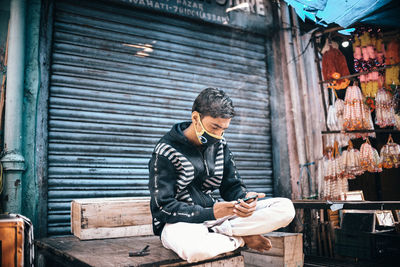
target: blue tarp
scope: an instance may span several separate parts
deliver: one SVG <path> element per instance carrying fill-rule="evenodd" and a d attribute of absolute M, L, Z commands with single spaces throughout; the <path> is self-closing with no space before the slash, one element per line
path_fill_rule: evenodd
<path fill-rule="evenodd" d="M 333 23 L 335 23 L 345 28 L 353 24 L 354 23 L 364 19 L 364 23 L 369 18 L 365 18 L 370 14 L 376 10 L 391 2 L 391 0 L 285 0 L 289 5 L 293 6 L 300 18 L 304 19 L 307 17 L 315 22 L 319 24 L 326 25 Z M 379 14 L 375 16 L 379 16 Z"/>

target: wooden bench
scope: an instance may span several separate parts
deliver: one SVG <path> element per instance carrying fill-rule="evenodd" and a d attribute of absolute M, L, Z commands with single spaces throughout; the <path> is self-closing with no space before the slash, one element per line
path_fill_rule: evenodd
<path fill-rule="evenodd" d="M 36 253 L 36 267 L 50 266 L 65 267 L 81 267 L 96 266 L 100 267 L 113 266 L 179 266 L 219 267 L 223 266 L 230 267 L 244 267 L 244 261 L 239 249 L 233 252 L 223 254 L 205 261 L 194 263 L 189 263 L 179 258 L 174 252 L 163 247 L 161 242 L 158 236 L 140 236 L 108 239 L 86 240 L 80 240 L 74 236 L 68 236 L 64 237 L 55 237 L 40 239 L 35 241 Z M 149 245 L 149 255 L 137 257 L 129 257 L 129 252 L 142 250 L 147 245 Z"/>

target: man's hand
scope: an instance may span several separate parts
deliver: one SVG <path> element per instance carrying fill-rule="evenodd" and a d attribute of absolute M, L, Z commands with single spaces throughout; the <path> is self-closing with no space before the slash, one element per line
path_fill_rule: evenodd
<path fill-rule="evenodd" d="M 235 205 L 235 209 L 233 210 L 234 214 L 240 217 L 248 217 L 252 215 L 256 209 L 257 201 L 258 198 L 262 198 L 265 197 L 265 194 L 263 193 L 249 192 L 246 195 L 246 197 L 257 196 L 257 198 L 249 200 L 250 201 L 245 202 L 241 199 L 239 199 L 237 204 Z"/>
<path fill-rule="evenodd" d="M 218 219 L 227 216 L 234 215 L 234 213 L 233 211 L 235 207 L 236 201 L 232 201 L 230 202 L 218 202 L 214 204 L 213 209 L 214 215 L 216 219 Z"/>

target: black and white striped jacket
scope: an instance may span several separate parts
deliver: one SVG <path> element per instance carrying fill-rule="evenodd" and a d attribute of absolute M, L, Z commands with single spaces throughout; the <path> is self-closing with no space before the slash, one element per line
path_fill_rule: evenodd
<path fill-rule="evenodd" d="M 190 121 L 174 125 L 165 136 L 160 139 L 153 152 L 152 157 L 149 162 L 149 186 L 151 197 L 151 210 L 153 218 L 153 230 L 155 235 L 160 235 L 165 223 L 187 222 L 192 223 L 201 223 L 207 220 L 214 220 L 213 207 L 216 200 L 210 194 L 218 188 L 222 198 L 227 201 L 236 200 L 245 196 L 247 191 L 236 169 L 233 157 L 224 139 L 210 147 L 203 149 L 195 147 L 184 135 L 182 131 L 189 127 Z"/>

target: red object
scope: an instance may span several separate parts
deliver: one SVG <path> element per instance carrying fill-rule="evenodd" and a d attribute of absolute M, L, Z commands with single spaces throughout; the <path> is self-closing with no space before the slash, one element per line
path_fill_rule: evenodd
<path fill-rule="evenodd" d="M 340 77 L 346 76 L 350 74 L 349 71 L 345 57 L 338 49 L 330 47 L 328 51 L 323 54 L 322 61 L 322 71 L 324 79 L 324 80 L 328 80 L 333 78 L 332 74 L 336 73 L 340 73 Z M 336 82 L 339 84 L 344 83 L 346 82 L 344 80 L 340 80 Z"/>
<path fill-rule="evenodd" d="M 399 43 L 394 40 L 387 45 L 386 54 L 386 59 L 388 64 L 396 64 L 400 62 L 399 49 Z"/>

